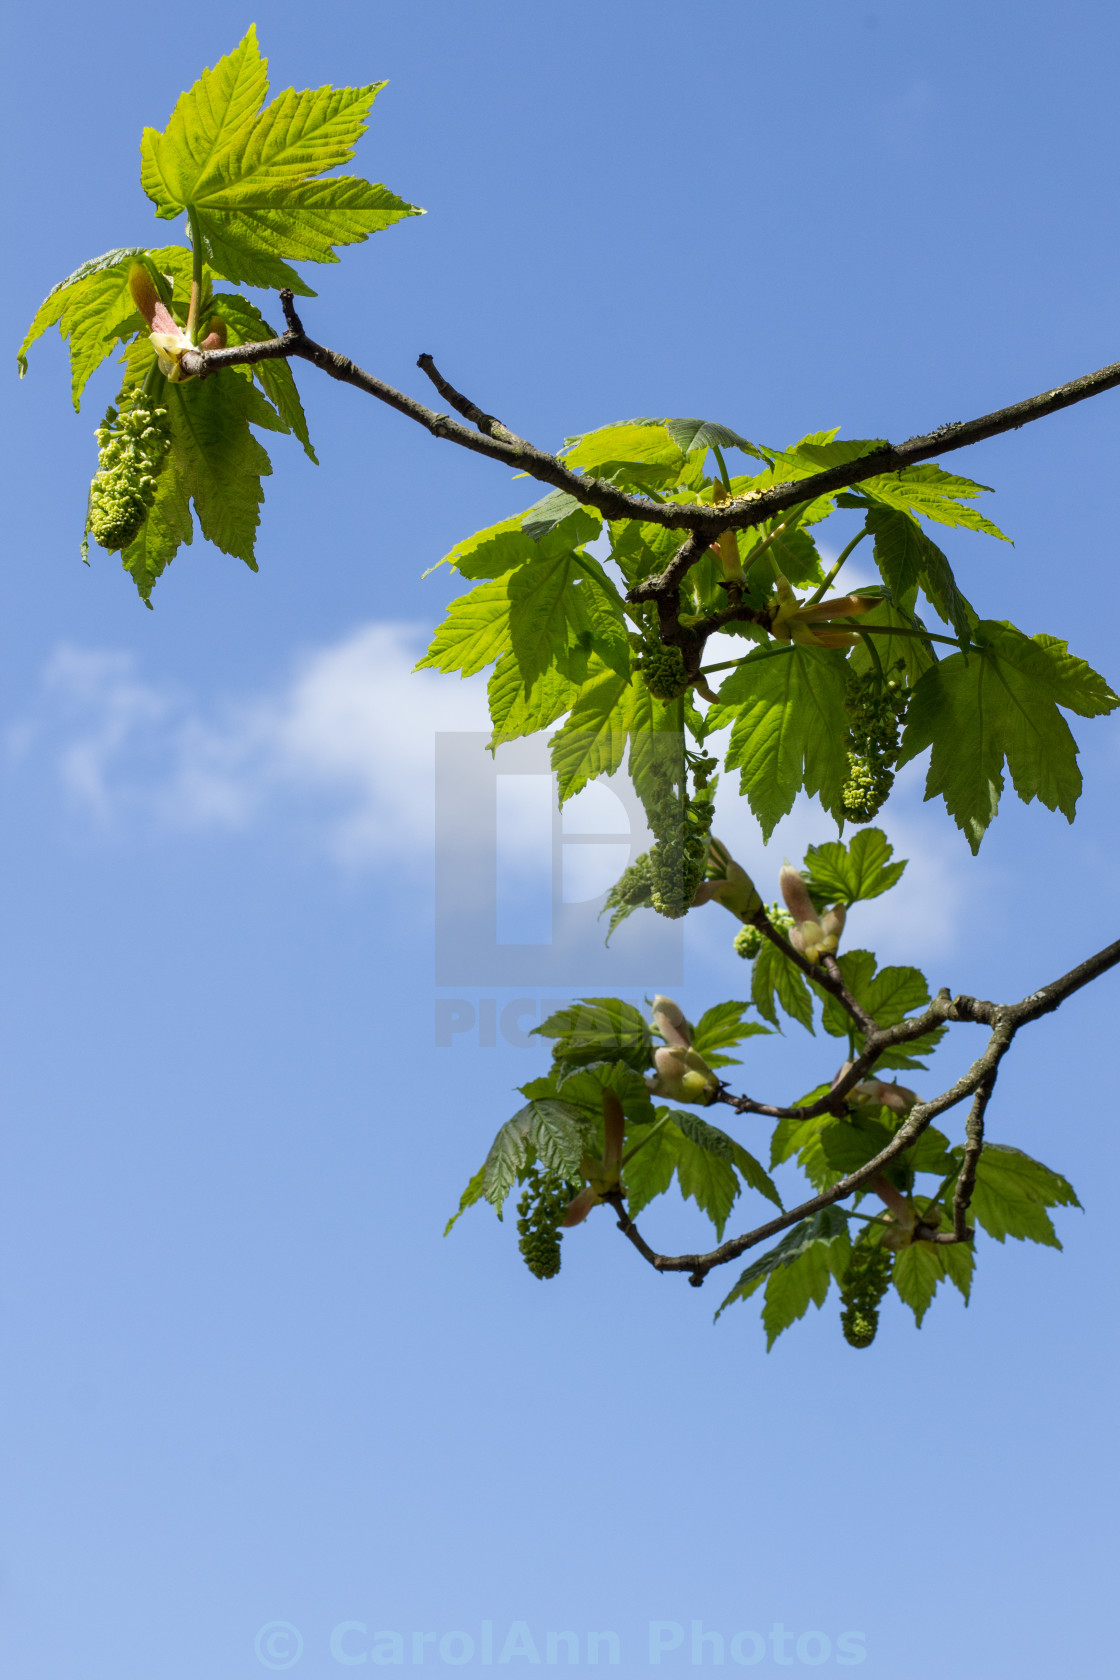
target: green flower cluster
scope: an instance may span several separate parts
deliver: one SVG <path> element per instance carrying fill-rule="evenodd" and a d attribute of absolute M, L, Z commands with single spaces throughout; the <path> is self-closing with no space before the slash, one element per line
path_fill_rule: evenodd
<path fill-rule="evenodd" d="M 684 694 L 690 686 L 690 679 L 687 673 L 683 656 L 679 648 L 658 643 L 642 643 L 639 667 L 642 678 L 651 694 L 664 701 L 670 701 Z"/>
<path fill-rule="evenodd" d="M 867 1226 L 852 1245 L 851 1255 L 840 1293 L 843 1307 L 841 1321 L 844 1337 L 855 1348 L 866 1348 L 873 1342 L 878 1328 L 878 1308 L 889 1286 L 894 1256 L 893 1251 L 881 1244 L 877 1227 Z"/>
<path fill-rule="evenodd" d="M 577 1192 L 577 1187 L 551 1174 L 543 1174 L 535 1163 L 526 1174 L 525 1187 L 518 1203 L 519 1217 L 517 1223 L 519 1249 L 529 1269 L 537 1278 L 546 1279 L 556 1276 L 561 1268 L 560 1223 L 569 1204 Z"/>
<path fill-rule="evenodd" d="M 91 482 L 87 528 L 101 547 L 111 552 L 126 549 L 140 532 L 155 494 L 157 478 L 164 465 L 171 440 L 167 410 L 154 406 L 144 395 L 137 395 L 128 407 L 119 412 L 111 406 L 96 433 L 99 449 L 99 470 Z"/>
<path fill-rule="evenodd" d="M 648 768 L 649 790 L 644 796 L 647 818 L 657 840 L 648 855 L 650 901 L 654 909 L 671 920 L 685 916 L 706 873 L 716 782 L 708 780 L 716 760 L 688 757 L 694 768 L 695 790 L 691 799 L 687 792 L 687 772 L 680 774 L 668 754 Z"/>
<path fill-rule="evenodd" d="M 652 873 L 650 852 L 640 855 L 623 873 L 607 893 L 603 911 L 611 910 L 612 914 L 607 936 L 607 943 L 618 925 L 635 910 L 652 905 Z"/>
<path fill-rule="evenodd" d="M 845 703 L 849 718 L 848 758 L 850 774 L 840 796 L 845 819 L 857 824 L 873 821 L 891 791 L 898 754 L 901 723 L 908 703 L 908 693 L 899 677 L 884 679 L 878 670 L 870 670 L 858 678 L 849 673 Z"/>
<path fill-rule="evenodd" d="M 740 928 L 735 935 L 733 943 L 736 954 L 747 960 L 752 960 L 757 957 L 762 947 L 764 936 L 757 928 L 748 925 Z M 775 902 L 766 906 L 766 915 L 771 924 L 781 933 L 787 937 L 794 924 L 794 918 L 784 907 Z"/>

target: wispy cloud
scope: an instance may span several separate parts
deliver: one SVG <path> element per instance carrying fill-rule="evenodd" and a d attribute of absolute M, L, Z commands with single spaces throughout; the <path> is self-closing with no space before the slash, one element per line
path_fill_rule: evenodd
<path fill-rule="evenodd" d="M 279 801 L 316 797 L 326 845 L 339 861 L 355 863 L 429 844 L 432 831 L 433 738 L 438 730 L 486 729 L 485 691 L 481 678 L 463 682 L 431 672 L 412 673 L 420 642 L 419 630 L 407 624 L 375 623 L 301 658 L 288 681 L 269 693 L 236 696 L 209 703 L 144 678 L 131 655 L 62 645 L 48 663 L 35 713 L 9 733 L 9 746 L 17 756 L 51 761 L 69 798 L 107 828 L 141 819 L 181 828 L 245 828 Z"/>
<path fill-rule="evenodd" d="M 206 699 L 152 680 L 129 654 L 63 645 L 46 665 L 36 706 L 8 735 L 9 753 L 49 766 L 71 802 L 107 831 L 134 834 L 138 827 L 238 831 L 278 817 L 311 826 L 327 854 L 348 868 L 427 857 L 433 830 L 434 736 L 439 731 L 486 730 L 485 682 L 411 670 L 422 644 L 419 626 L 376 621 L 300 657 L 287 678 L 268 690 Z M 859 906 L 850 923 L 854 939 L 874 946 L 885 961 L 949 953 L 971 897 L 983 884 L 960 866 L 961 840 L 938 812 L 922 807 L 920 767 L 908 766 L 880 824 L 909 866 L 901 884 L 888 897 Z M 775 896 L 781 861 L 802 859 L 807 845 L 833 837 L 835 828 L 815 804 L 801 797 L 765 847 L 733 773 L 722 778 L 716 831 L 757 881 L 765 898 Z M 625 847 L 565 847 L 565 898 L 581 899 L 602 891 L 625 862 Z M 564 832 L 625 830 L 641 813 L 626 810 L 610 790 L 598 785 L 565 808 Z M 505 866 L 512 868 L 522 852 L 550 844 L 541 820 L 515 822 L 513 810 L 505 812 L 500 837 Z M 700 943 L 729 939 L 730 920 L 713 912 L 697 919 Z"/>

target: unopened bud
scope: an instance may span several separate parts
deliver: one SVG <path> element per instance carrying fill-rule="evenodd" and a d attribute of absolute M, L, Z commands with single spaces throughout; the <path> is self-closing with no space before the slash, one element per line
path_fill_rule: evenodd
<path fill-rule="evenodd" d="M 779 874 L 779 888 L 787 908 L 793 916 L 796 923 L 815 922 L 817 914 L 804 881 L 798 871 L 788 864 L 784 864 Z"/>
<path fill-rule="evenodd" d="M 648 1079 L 651 1094 L 667 1097 L 673 1100 L 704 1106 L 715 1100 L 720 1088 L 719 1080 L 697 1051 L 676 1045 L 664 1045 L 654 1052 L 655 1074 Z"/>
<path fill-rule="evenodd" d="M 215 316 L 207 323 L 206 332 L 199 346 L 200 351 L 208 351 L 225 348 L 227 343 L 227 324 L 221 317 Z"/>
<path fill-rule="evenodd" d="M 668 1046 L 677 1046 L 687 1049 L 691 1044 L 691 1028 L 683 1013 L 672 999 L 658 995 L 653 1000 L 653 1025 L 662 1035 Z"/>

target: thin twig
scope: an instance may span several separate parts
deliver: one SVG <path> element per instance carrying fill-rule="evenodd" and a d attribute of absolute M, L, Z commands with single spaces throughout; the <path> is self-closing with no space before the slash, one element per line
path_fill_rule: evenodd
<path fill-rule="evenodd" d="M 966 1142 L 962 1166 L 953 1200 L 953 1239 L 961 1243 L 971 1240 L 972 1230 L 967 1224 L 966 1215 L 971 1202 L 978 1164 L 984 1145 L 984 1115 L 995 1084 L 996 1074 L 994 1069 L 991 1074 L 983 1079 L 977 1088 L 966 1124 Z"/>
<path fill-rule="evenodd" d="M 494 416 L 486 413 L 452 386 L 438 371 L 430 354 L 424 353 L 417 359 L 417 366 L 427 375 L 441 395 L 448 401 L 455 410 L 476 425 L 477 429 L 487 437 L 497 437 L 504 441 L 522 445 L 526 442 Z"/>
<path fill-rule="evenodd" d="M 1020 1028 L 1059 1007 L 1069 996 L 1120 963 L 1119 940 L 1014 1005 L 999 1006 L 963 995 L 951 1000 L 946 990 L 940 993 L 923 1016 L 872 1033 L 864 1053 L 825 1099 L 799 1110 L 774 1110 L 741 1098 L 728 1099 L 738 1110 L 801 1118 L 827 1113 L 861 1076 L 857 1069 L 871 1064 L 890 1044 L 904 1042 L 944 1022 L 983 1022 L 992 1028 L 986 1048 L 964 1075 L 939 1096 L 914 1107 L 890 1142 L 871 1160 L 817 1196 L 707 1253 L 665 1256 L 652 1249 L 629 1218 L 622 1227 L 630 1241 L 657 1271 L 689 1272 L 691 1284 L 701 1284 L 708 1272 L 829 1206 L 855 1194 L 910 1148 L 934 1118 L 971 1096 L 978 1097 L 970 1114 L 968 1140 L 982 1146 L 984 1113 L 1001 1062 Z M 954 1205 L 954 1232 L 939 1233 L 930 1239 L 941 1243 L 969 1240 L 962 1222 L 968 1204 L 964 1201 L 959 1219 Z"/>
<path fill-rule="evenodd" d="M 277 339 L 208 352 L 190 351 L 182 359 L 183 372 L 204 376 L 225 367 L 250 364 L 263 359 L 297 357 L 313 363 L 334 378 L 363 390 L 443 439 L 522 470 L 539 481 L 570 492 L 584 505 L 593 506 L 610 518 L 632 518 L 704 536 L 694 558 L 726 529 L 751 529 L 794 506 L 854 486 L 871 477 L 896 472 L 1022 426 L 1120 385 L 1120 363 L 1113 364 L 1030 398 L 966 422 L 944 426 L 895 446 L 886 443 L 858 459 L 831 467 L 809 477 L 772 486 L 720 503 L 679 504 L 631 495 L 602 480 L 575 473 L 551 455 L 519 440 L 475 432 L 432 410 L 361 369 L 348 358 L 309 339 L 290 307 L 291 293 L 280 292 L 290 330 Z"/>

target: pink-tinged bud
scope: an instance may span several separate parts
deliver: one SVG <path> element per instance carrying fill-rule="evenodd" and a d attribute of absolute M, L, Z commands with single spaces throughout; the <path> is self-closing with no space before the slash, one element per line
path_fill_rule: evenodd
<path fill-rule="evenodd" d="M 579 1192 L 569 1205 L 561 1222 L 562 1227 L 569 1228 L 582 1223 L 600 1199 L 597 1192 L 589 1186 Z"/>
<path fill-rule="evenodd" d="M 225 348 L 227 343 L 227 327 L 225 321 L 216 315 L 208 322 L 206 334 L 199 345 L 200 350 L 207 351 Z"/>
<path fill-rule="evenodd" d="M 796 923 L 816 922 L 817 914 L 803 879 L 797 870 L 788 864 L 784 864 L 779 874 L 779 888 L 786 906 Z"/>
<path fill-rule="evenodd" d="M 655 1082 L 673 1082 L 682 1078 L 685 1070 L 684 1054 L 686 1046 L 666 1044 L 657 1048 L 652 1055 L 656 1069 Z"/>
<path fill-rule="evenodd" d="M 691 1044 L 691 1032 L 690 1027 L 683 1013 L 673 1000 L 657 994 L 653 1001 L 653 1024 L 665 1039 L 668 1046 L 679 1046 L 687 1049 Z"/>
<path fill-rule="evenodd" d="M 179 327 L 161 300 L 148 270 L 144 264 L 135 261 L 130 266 L 128 283 L 130 292 L 138 310 L 143 316 L 151 332 L 173 335 L 181 333 Z"/>

